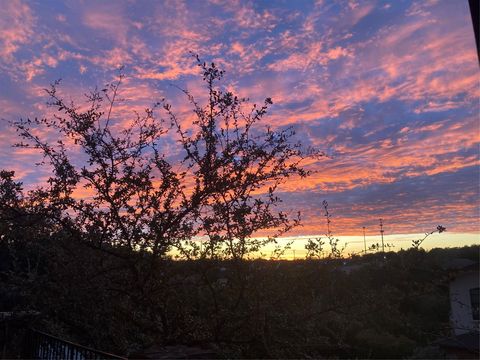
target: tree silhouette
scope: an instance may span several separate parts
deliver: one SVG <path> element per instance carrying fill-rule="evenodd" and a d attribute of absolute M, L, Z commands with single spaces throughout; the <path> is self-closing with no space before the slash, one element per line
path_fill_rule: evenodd
<path fill-rule="evenodd" d="M 446 228 L 444 226 L 440 225 L 438 225 L 435 230 L 425 233 L 425 235 L 423 238 L 415 240 L 412 240 L 412 248 L 417 250 L 420 249 L 421 244 L 431 235 L 438 232 L 439 234 L 445 232 L 446 230 Z"/>
<path fill-rule="evenodd" d="M 202 72 L 208 94 L 208 102 L 201 106 L 188 91 L 182 90 L 192 106 L 196 117 L 191 129 L 185 129 L 169 103 L 164 100 L 157 102 L 142 114 L 137 113 L 123 130 L 116 130 L 112 125 L 115 121 L 115 108 L 124 75 L 120 73 L 117 81 L 87 95 L 88 109 L 83 110 L 74 103 L 69 104 L 57 93 L 58 82 L 51 85 L 47 92 L 56 111 L 53 117 L 21 120 L 14 124 L 23 140 L 18 146 L 38 148 L 53 171 L 47 186 L 40 190 L 46 207 L 50 209 L 60 223 L 72 229 L 81 239 L 98 248 L 122 257 L 122 249 L 147 251 L 161 258 L 174 248 L 188 258 L 199 255 L 207 257 L 241 258 L 299 224 L 299 219 L 276 209 L 281 200 L 276 194 L 279 185 L 295 174 L 303 178 L 309 174 L 300 163 L 308 156 L 322 156 L 321 152 L 303 151 L 299 143 L 292 143 L 293 129 L 275 131 L 267 126 L 262 130 L 259 126 L 273 100 L 267 98 L 262 106 L 255 105 L 246 112 L 247 99 L 241 99 L 230 92 L 224 92 L 216 85 L 225 73 L 213 63 L 207 65 L 196 56 L 196 61 Z M 169 160 L 163 141 L 174 133 L 184 156 L 180 165 Z M 57 142 L 48 142 L 35 134 L 36 127 L 46 127 L 56 130 L 58 137 Z M 259 231 L 275 228 L 275 233 L 266 240 L 257 240 L 252 235 Z M 195 242 L 188 241 L 199 235 L 206 235 L 208 240 L 201 253 Z M 82 187 L 92 194 L 86 198 L 79 198 L 75 195 Z"/>
<path fill-rule="evenodd" d="M 178 302 L 182 292 L 174 264 L 167 260 L 173 255 L 185 259 L 203 259 L 190 265 L 200 277 L 196 282 L 205 306 L 211 335 L 215 340 L 232 338 L 252 307 L 245 295 L 255 287 L 244 259 L 299 224 L 299 214 L 290 215 L 279 209 L 278 187 L 292 177 L 306 177 L 310 173 L 301 165 L 306 158 L 321 158 L 323 154 L 293 142 L 294 131 L 290 128 L 275 130 L 262 123 L 272 102 L 268 97 L 261 106 L 250 105 L 249 100 L 220 89 L 219 83 L 225 73 L 213 63 L 207 64 L 194 56 L 206 86 L 207 100 L 202 105 L 186 90 L 180 90 L 192 107 L 196 119 L 188 127 L 164 98 L 142 113 L 134 113 L 131 119 L 120 124 L 119 117 L 125 119 L 128 114 L 117 112 L 124 75 L 120 72 L 116 81 L 86 95 L 86 105 L 66 102 L 58 90 L 59 82 L 53 83 L 47 91 L 54 113 L 51 117 L 19 120 L 13 124 L 22 139 L 16 146 L 38 149 L 44 158 L 43 164 L 53 169 L 46 184 L 29 193 L 29 203 L 41 204 L 41 212 L 65 239 L 102 251 L 102 255 L 92 260 L 88 273 L 95 273 L 95 291 L 123 299 L 115 304 L 121 309 L 135 309 L 128 318 L 131 329 L 140 324 L 135 314 L 141 314 L 142 329 L 165 341 L 180 336 L 179 331 L 194 333 L 195 325 L 187 325 L 191 318 L 186 300 L 194 307 L 196 300 L 183 297 L 182 303 Z M 233 260 L 229 287 L 219 287 L 214 276 L 216 260 Z M 37 129 L 49 129 L 49 139 L 38 136 Z M 77 297 L 79 303 L 90 304 L 89 300 L 80 292 Z M 261 231 L 270 231 L 269 236 L 261 239 L 254 236 Z M 181 156 L 171 157 L 172 138 L 178 146 L 173 152 Z M 108 308 L 90 310 L 101 313 L 112 313 Z M 74 294 L 78 291 L 74 283 L 68 282 Z M 201 244 L 196 239 L 201 236 L 205 239 Z"/>

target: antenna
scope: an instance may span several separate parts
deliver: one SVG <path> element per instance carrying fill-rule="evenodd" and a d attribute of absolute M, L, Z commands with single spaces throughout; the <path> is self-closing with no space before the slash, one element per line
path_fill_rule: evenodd
<path fill-rule="evenodd" d="M 363 226 L 363 230 L 364 244 L 364 251 L 365 255 L 367 252 L 366 241 L 365 232 L 365 228 L 366 230 L 365 226 Z"/>
<path fill-rule="evenodd" d="M 382 244 L 382 251 L 384 254 L 384 236 L 383 223 L 383 219 L 379 219 L 380 223 L 380 229 Z"/>

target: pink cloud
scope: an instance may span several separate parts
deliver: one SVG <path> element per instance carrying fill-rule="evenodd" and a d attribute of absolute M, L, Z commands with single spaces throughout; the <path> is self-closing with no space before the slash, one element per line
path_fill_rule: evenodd
<path fill-rule="evenodd" d="M 98 31 L 97 32 L 97 36 L 106 36 L 114 41 L 123 45 L 127 45 L 127 36 L 129 28 L 129 19 L 124 15 L 119 3 L 100 3 L 86 10 L 83 15 L 83 22 L 86 26 Z"/>
<path fill-rule="evenodd" d="M 31 42 L 34 34 L 33 30 L 36 20 L 30 7 L 19 0 L 13 0 L 2 3 L 2 10 L 0 13 L 0 53 L 2 57 L 9 58 L 23 45 Z"/>

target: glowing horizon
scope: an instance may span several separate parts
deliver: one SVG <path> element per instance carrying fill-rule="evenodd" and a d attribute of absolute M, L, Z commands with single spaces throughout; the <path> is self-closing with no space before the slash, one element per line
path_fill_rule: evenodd
<path fill-rule="evenodd" d="M 276 246 L 287 249 L 279 259 L 285 260 L 302 259 L 306 258 L 307 252 L 305 246 L 310 239 L 320 238 L 325 243 L 322 247 L 322 258 L 328 258 L 331 254 L 331 249 L 328 239 L 325 234 L 313 234 L 311 235 L 278 237 L 276 245 L 271 243 L 261 248 L 261 250 L 250 255 L 251 258 L 258 258 L 271 259 Z M 382 240 L 380 234 L 374 235 L 369 235 L 364 238 L 363 234 L 354 236 L 334 236 L 338 241 L 338 247 L 341 251 L 341 257 L 348 257 L 352 255 L 365 255 L 365 245 L 368 254 L 382 252 Z M 429 251 L 436 248 L 457 248 L 468 246 L 480 245 L 480 234 L 456 233 L 435 233 L 426 238 L 419 248 Z M 412 240 L 422 239 L 427 234 L 423 233 L 418 233 L 414 234 L 384 234 L 384 246 L 385 252 L 395 252 L 412 248 Z M 195 239 L 199 242 L 206 242 L 209 240 L 200 238 Z M 170 254 L 175 255 L 178 254 L 174 249 Z M 372 245 L 378 246 L 378 248 L 372 248 Z"/>
<path fill-rule="evenodd" d="M 452 247 L 463 235 L 468 243 L 480 243 L 480 188 L 479 69 L 472 26 L 467 1 L 447 2 L 431 1 L 275 1 L 255 2 L 231 0 L 142 2 L 138 1 L 94 2 L 39 2 L 15 0 L 4 2 L 0 18 L 0 118 L 7 121 L 0 121 L 0 169 L 13 170 L 28 190 L 48 177 L 48 169 L 35 167 L 39 154 L 11 146 L 19 139 L 7 122 L 22 117 L 39 117 L 49 114 L 42 89 L 58 78 L 64 79 L 60 90 L 69 98 L 78 99 L 88 90 L 111 81 L 119 65 L 124 65 L 126 78 L 120 95 L 127 100 L 117 109 L 116 126 L 122 127 L 122 119 L 136 109 L 143 109 L 164 96 L 187 122 L 189 106 L 172 83 L 201 95 L 201 77 L 189 52 L 193 51 L 206 61 L 214 61 L 227 72 L 223 86 L 258 103 L 270 96 L 274 102 L 266 122 L 274 128 L 293 127 L 303 144 L 324 150 L 330 157 L 307 165 L 315 173 L 304 181 L 293 180 L 283 186 L 280 193 L 287 211 L 302 211 L 303 223 L 288 236 L 300 238 L 326 232 L 322 201 L 328 200 L 333 217 L 334 234 L 343 239 L 361 236 L 365 226 L 368 237 L 378 234 L 378 219 L 383 218 L 387 235 L 402 238 L 434 230 L 437 225 L 444 225 L 448 232 L 437 237 L 440 244 Z"/>

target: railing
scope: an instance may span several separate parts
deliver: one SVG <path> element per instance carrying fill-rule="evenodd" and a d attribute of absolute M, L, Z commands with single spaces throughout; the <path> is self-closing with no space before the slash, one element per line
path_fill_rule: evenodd
<path fill-rule="evenodd" d="M 45 359 L 49 360 L 64 359 L 75 360 L 98 359 L 126 359 L 126 358 L 93 349 L 76 344 L 53 336 L 40 331 L 31 329 L 27 333 L 25 339 L 25 357 L 35 359 Z"/>

